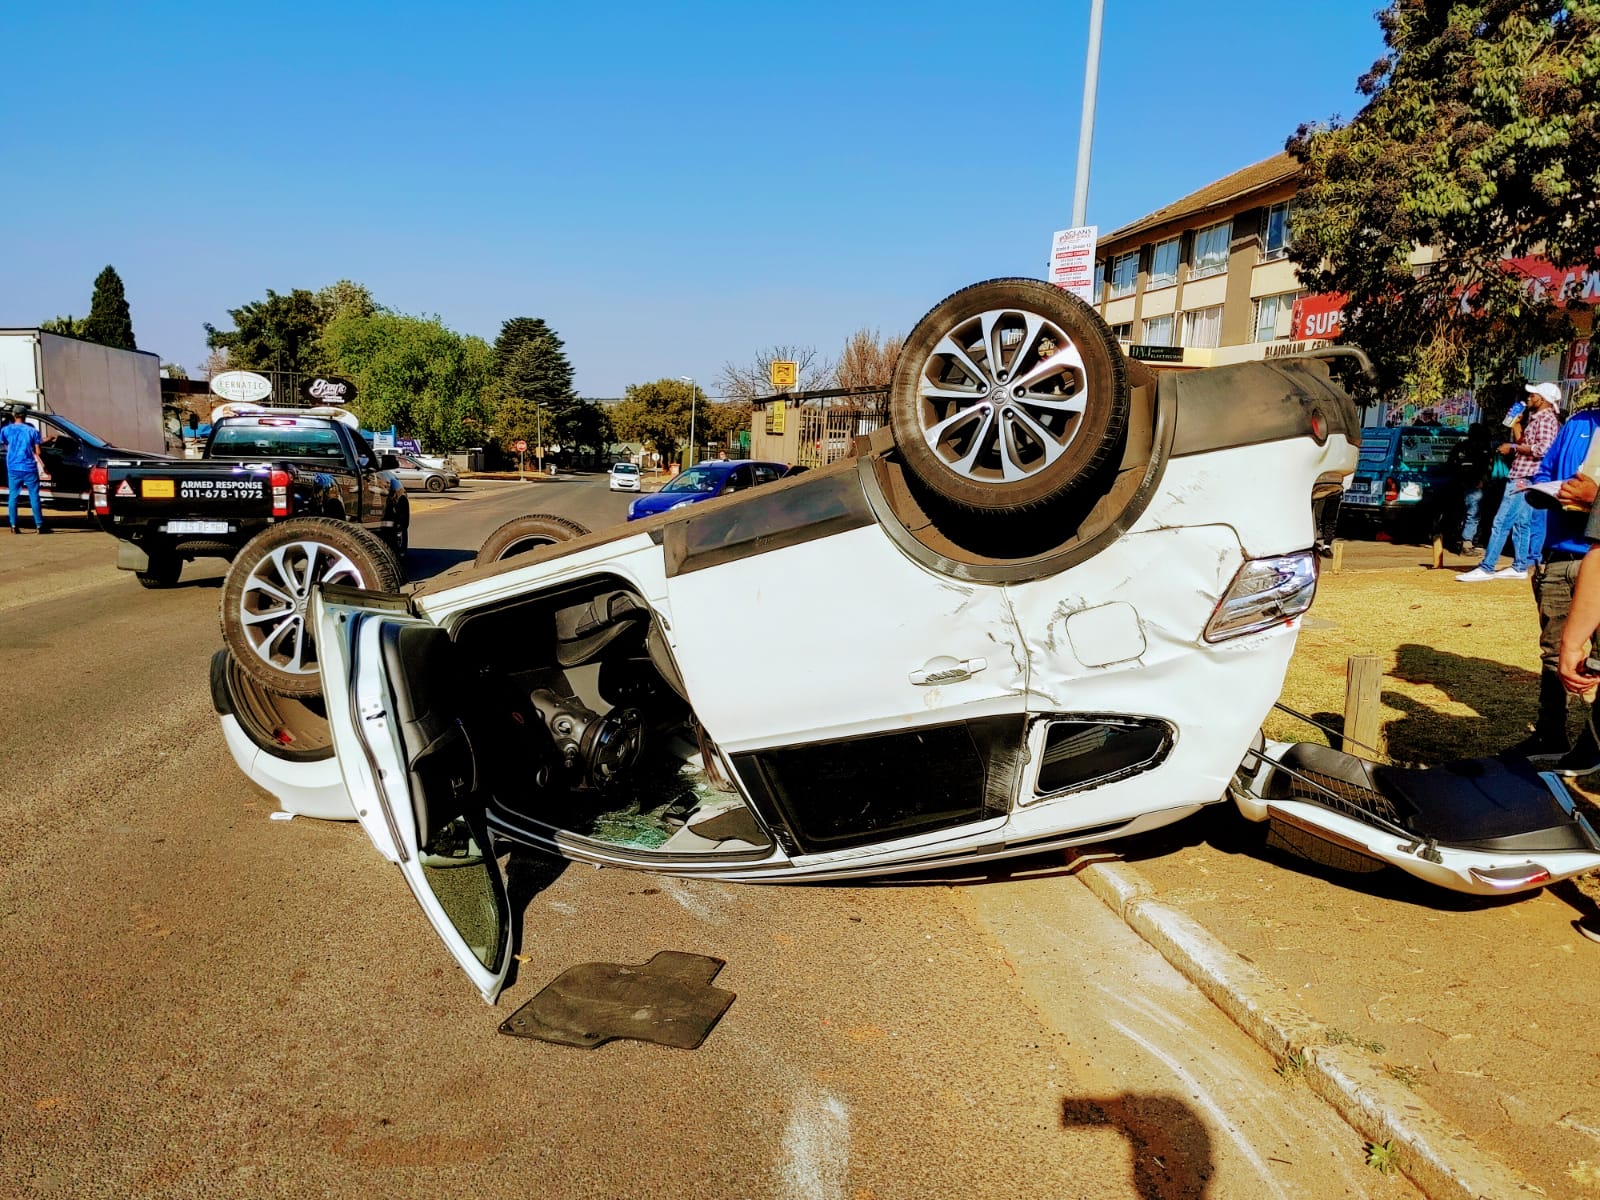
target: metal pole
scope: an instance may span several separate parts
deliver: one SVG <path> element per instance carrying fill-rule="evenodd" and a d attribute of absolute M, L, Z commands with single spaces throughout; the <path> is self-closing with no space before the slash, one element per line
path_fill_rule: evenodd
<path fill-rule="evenodd" d="M 691 377 L 683 376 L 679 379 L 691 383 L 691 413 L 689 429 L 689 457 L 688 466 L 692 467 L 695 462 L 695 411 L 697 395 L 697 390 L 694 381 Z"/>
<path fill-rule="evenodd" d="M 544 447 L 542 436 L 542 409 L 536 400 L 536 462 L 539 472 L 543 473 L 543 451 Z"/>
<path fill-rule="evenodd" d="M 1091 0 L 1090 24 L 1085 73 L 1081 127 L 1073 206 L 1072 226 L 1080 229 L 1086 222 L 1089 181 L 1096 99 L 1104 0 Z"/>

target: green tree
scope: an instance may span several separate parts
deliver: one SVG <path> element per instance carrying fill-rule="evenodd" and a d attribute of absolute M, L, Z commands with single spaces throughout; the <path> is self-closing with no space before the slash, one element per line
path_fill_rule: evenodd
<path fill-rule="evenodd" d="M 122 281 L 113 266 L 107 265 L 95 279 L 89 314 L 81 324 L 77 335 L 85 340 L 120 349 L 133 350 L 137 348 L 131 321 L 131 316 Z"/>
<path fill-rule="evenodd" d="M 265 300 L 250 302 L 229 311 L 235 328 L 221 331 L 209 323 L 205 324 L 207 348 L 226 351 L 231 369 L 311 373 L 325 368 L 319 342 L 325 322 L 326 310 L 318 295 L 308 290 L 298 288 L 282 295 L 268 288 Z"/>
<path fill-rule="evenodd" d="M 696 413 L 696 422 L 704 439 L 702 445 L 728 451 L 732 458 L 739 431 L 750 428 L 753 407 L 749 402 L 739 401 L 709 402 L 702 398 Z"/>
<path fill-rule="evenodd" d="M 1600 269 L 1600 160 L 1600 0 L 1394 0 L 1377 15 L 1388 51 L 1357 84 L 1369 101 L 1349 124 L 1302 125 L 1286 145 L 1304 166 L 1304 183 L 1297 197 L 1291 254 L 1309 291 L 1347 293 L 1342 339 L 1369 350 L 1385 386 L 1407 380 L 1429 392 L 1459 388 L 1476 377 L 1505 378 L 1523 355 L 1552 347 L 1571 335 L 1571 325 L 1556 296 L 1541 295 L 1505 263 L 1507 259 L 1540 254 L 1561 267 Z M 1431 247 L 1437 256 L 1430 270 L 1411 262 L 1417 247 Z"/>
<path fill-rule="evenodd" d="M 188 373 L 180 363 L 165 361 L 159 365 L 162 375 L 170 379 L 188 380 Z"/>
<path fill-rule="evenodd" d="M 651 383 L 628 385 L 622 400 L 610 408 L 610 419 L 617 438 L 652 446 L 665 460 L 676 457 L 679 447 L 688 445 L 691 410 L 693 406 L 697 429 L 696 444 L 704 446 L 704 395 L 698 388 L 679 380 L 664 378 Z"/>
<path fill-rule="evenodd" d="M 83 322 L 77 320 L 70 315 L 56 317 L 40 322 L 39 327 L 41 331 L 50 332 L 63 336 L 78 338 L 83 338 L 82 330 Z"/>
<path fill-rule="evenodd" d="M 315 298 L 322 311 L 324 324 L 345 315 L 370 316 L 379 310 L 369 289 L 362 285 L 349 280 L 341 280 L 316 291 Z"/>
<path fill-rule="evenodd" d="M 516 317 L 504 322 L 494 348 L 494 360 L 501 396 L 506 400 L 519 399 L 543 412 L 548 426 L 542 431 L 547 443 L 577 443 L 583 430 L 593 427 L 593 419 L 584 412 L 585 405 L 576 396 L 573 386 L 573 370 L 559 336 L 540 318 Z M 497 427 L 507 422 L 497 420 Z"/>
<path fill-rule="evenodd" d="M 321 353 L 327 371 L 352 379 L 358 392 L 353 408 L 368 428 L 397 427 L 403 434 L 413 434 L 432 451 L 451 451 L 476 438 L 488 419 L 493 397 L 493 354 L 483 339 L 459 334 L 445 327 L 438 317 L 407 316 L 378 310 L 364 316 L 353 310 L 328 322 L 321 335 Z"/>

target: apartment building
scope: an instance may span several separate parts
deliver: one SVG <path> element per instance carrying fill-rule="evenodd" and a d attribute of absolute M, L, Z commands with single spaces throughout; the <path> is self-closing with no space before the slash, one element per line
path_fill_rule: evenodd
<path fill-rule="evenodd" d="M 1095 288 L 1097 307 L 1130 356 L 1164 368 L 1204 367 L 1297 353 L 1326 344 L 1340 334 L 1343 297 L 1305 294 L 1287 252 L 1292 234 L 1292 209 L 1299 176 L 1298 162 L 1285 152 L 1235 172 L 1101 238 L 1097 244 Z M 1570 294 L 1578 336 L 1559 351 L 1523 362 L 1523 373 L 1528 380 L 1557 382 L 1570 396 L 1584 381 L 1595 308 L 1600 302 L 1600 273 L 1558 268 L 1538 257 L 1507 260 L 1506 268 L 1521 275 L 1529 291 L 1550 290 Z M 1471 392 L 1421 403 L 1412 398 L 1397 398 L 1368 410 L 1372 423 L 1415 420 L 1424 415 L 1463 424 L 1477 416 L 1477 406 Z M 1421 246 L 1411 255 L 1414 269 L 1425 274 L 1435 254 Z"/>
<path fill-rule="evenodd" d="M 1299 326 L 1295 322 L 1295 303 L 1303 298 L 1295 269 L 1286 257 L 1291 231 L 1290 211 L 1300 167 L 1290 155 L 1283 153 L 1235 172 L 1098 240 L 1095 289 L 1099 310 L 1131 356 L 1164 367 L 1203 367 L 1297 352 L 1338 332 L 1338 304 L 1303 299 Z"/>

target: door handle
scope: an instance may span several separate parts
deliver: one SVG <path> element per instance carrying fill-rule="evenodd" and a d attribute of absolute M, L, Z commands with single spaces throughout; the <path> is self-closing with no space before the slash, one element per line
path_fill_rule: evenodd
<path fill-rule="evenodd" d="M 940 656 L 930 659 L 922 668 L 909 671 L 908 678 L 910 683 L 917 686 L 927 686 L 964 681 L 987 667 L 987 659 L 980 657 L 958 660 L 950 656 Z"/>

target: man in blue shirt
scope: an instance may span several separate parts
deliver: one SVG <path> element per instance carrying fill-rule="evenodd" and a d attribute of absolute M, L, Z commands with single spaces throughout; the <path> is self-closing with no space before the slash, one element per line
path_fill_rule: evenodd
<path fill-rule="evenodd" d="M 1563 426 L 1531 478 L 1532 485 L 1560 481 L 1559 502 L 1581 508 L 1549 507 L 1541 561 L 1533 567 L 1533 589 L 1539 613 L 1541 662 L 1538 714 L 1531 737 L 1511 749 L 1565 776 L 1579 776 L 1600 769 L 1600 744 L 1588 720 L 1574 745 L 1567 733 L 1567 690 L 1561 678 L 1561 645 L 1581 562 L 1593 544 L 1585 531 L 1596 490 L 1593 482 L 1578 475 L 1600 422 L 1600 405 L 1575 412 Z"/>
<path fill-rule="evenodd" d="M 18 534 L 18 503 L 22 489 L 27 488 L 36 531 L 41 534 L 48 532 L 43 523 L 39 494 L 39 482 L 50 478 L 40 452 L 41 438 L 38 430 L 25 422 L 22 410 L 13 410 L 11 423 L 0 429 L 0 441 L 4 441 L 8 497 L 7 507 L 10 530 L 14 534 Z"/>

